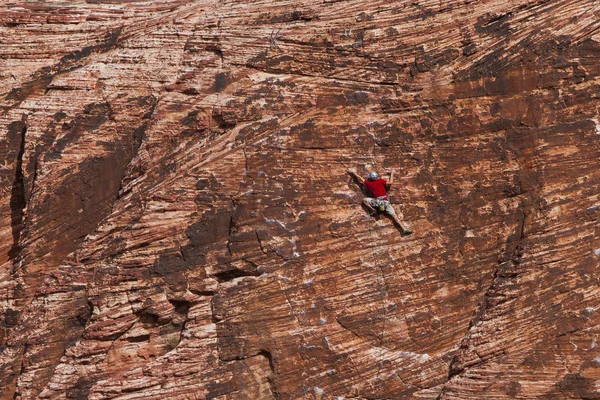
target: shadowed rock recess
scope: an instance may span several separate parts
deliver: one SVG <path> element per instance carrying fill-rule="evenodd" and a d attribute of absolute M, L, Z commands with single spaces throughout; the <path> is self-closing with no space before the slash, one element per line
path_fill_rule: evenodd
<path fill-rule="evenodd" d="M 285 1 L 136 0 L 14 1 L 0 4 L 0 399 L 444 399 L 600 399 L 600 2 L 587 0 L 366 1 L 362 0 Z M 403 238 L 387 218 L 370 218 L 360 206 L 363 193 L 345 172 L 351 166 L 360 172 L 398 170 L 390 196 L 414 234 Z"/>

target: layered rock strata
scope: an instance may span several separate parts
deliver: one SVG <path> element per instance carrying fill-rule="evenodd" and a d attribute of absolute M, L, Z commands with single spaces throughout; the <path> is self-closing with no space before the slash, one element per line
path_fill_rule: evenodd
<path fill-rule="evenodd" d="M 600 4 L 584 0 L 448 1 L 306 1 L 106 0 L 19 2 L 0 4 L 0 397 L 4 399 L 185 399 L 534 399 L 600 399 L 599 307 L 600 213 Z M 357 166 L 360 172 L 398 170 L 390 198 L 415 233 L 404 238 L 387 218 L 369 218 L 359 205 L 364 194 L 344 171 Z"/>

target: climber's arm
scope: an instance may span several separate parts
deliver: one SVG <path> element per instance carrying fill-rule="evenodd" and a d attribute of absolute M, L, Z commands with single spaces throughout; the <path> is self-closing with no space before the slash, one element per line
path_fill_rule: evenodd
<path fill-rule="evenodd" d="M 347 173 L 353 177 L 358 183 L 362 184 L 364 180 L 361 176 L 357 174 L 356 169 L 352 168 L 347 169 Z"/>
<path fill-rule="evenodd" d="M 388 178 L 387 185 L 388 187 L 392 185 L 394 181 L 394 171 L 392 170 L 389 175 L 389 180 Z"/>

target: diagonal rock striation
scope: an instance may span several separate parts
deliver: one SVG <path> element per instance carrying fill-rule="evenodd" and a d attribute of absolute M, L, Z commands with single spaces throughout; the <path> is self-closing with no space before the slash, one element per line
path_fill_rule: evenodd
<path fill-rule="evenodd" d="M 15 1 L 0 7 L 0 399 L 403 399 L 598 398 L 600 383 L 598 266 L 600 261 L 600 4 L 582 0 L 433 2 L 285 1 L 129 0 Z M 403 237 L 387 218 L 370 218 L 359 205 L 364 194 L 345 172 L 351 166 L 360 172 L 398 170 L 390 197 L 415 234 Z"/>

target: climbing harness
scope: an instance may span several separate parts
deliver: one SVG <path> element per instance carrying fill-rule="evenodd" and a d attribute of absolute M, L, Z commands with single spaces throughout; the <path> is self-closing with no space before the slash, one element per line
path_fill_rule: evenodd
<path fill-rule="evenodd" d="M 372 204 L 374 208 L 380 212 L 384 212 L 386 208 L 389 203 L 389 200 L 387 196 L 380 196 L 375 199 Z"/>

